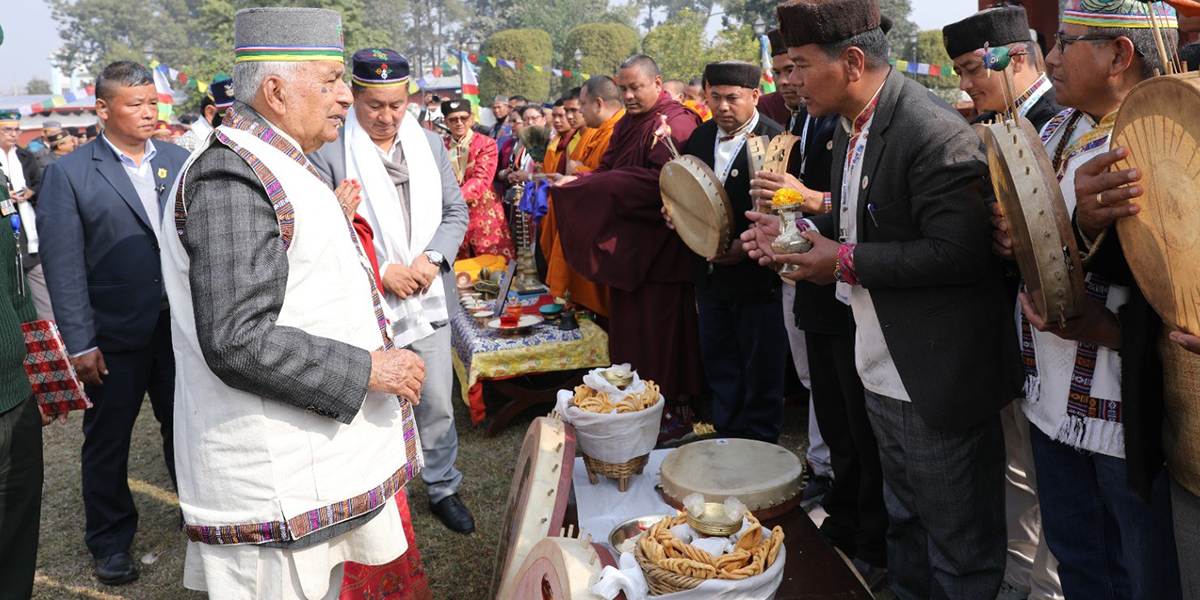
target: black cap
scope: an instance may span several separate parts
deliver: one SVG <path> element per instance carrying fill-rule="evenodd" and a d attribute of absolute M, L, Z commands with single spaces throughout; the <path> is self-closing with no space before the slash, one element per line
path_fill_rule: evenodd
<path fill-rule="evenodd" d="M 1017 43 L 1031 43 L 1030 29 L 1025 9 L 1021 6 L 1009 5 L 985 9 L 958 22 L 943 27 L 943 40 L 947 53 L 951 59 L 987 46 L 994 47 Z"/>

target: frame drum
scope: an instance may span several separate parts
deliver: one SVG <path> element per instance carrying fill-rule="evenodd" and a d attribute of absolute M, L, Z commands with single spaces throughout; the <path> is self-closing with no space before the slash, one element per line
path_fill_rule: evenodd
<path fill-rule="evenodd" d="M 667 163 L 660 172 L 660 189 L 664 205 L 674 224 L 676 232 L 692 251 L 704 257 L 710 257 L 728 250 L 731 240 L 731 229 L 734 222 L 732 208 L 725 189 L 711 169 L 702 160 L 690 155 L 683 155 Z"/>
<path fill-rule="evenodd" d="M 1082 266 L 1069 214 L 1052 166 L 1038 135 L 1028 120 L 1021 118 L 1016 121 L 1005 121 L 985 126 L 983 132 L 992 184 L 1008 225 L 1014 253 L 1027 290 L 1039 316 L 1047 322 L 1061 322 L 1079 315 L 1086 300 Z"/>
<path fill-rule="evenodd" d="M 1193 334 L 1200 333 L 1200 205 L 1200 81 L 1196 72 L 1157 77 L 1144 81 L 1131 90 L 1119 109 L 1112 135 L 1111 148 L 1126 147 L 1129 151 L 1127 159 L 1115 165 L 1117 169 L 1137 168 L 1141 171 L 1144 196 L 1133 201 L 1142 209 L 1136 216 L 1118 219 L 1116 227 L 1126 259 L 1141 290 L 1159 315 L 1172 327 Z"/>

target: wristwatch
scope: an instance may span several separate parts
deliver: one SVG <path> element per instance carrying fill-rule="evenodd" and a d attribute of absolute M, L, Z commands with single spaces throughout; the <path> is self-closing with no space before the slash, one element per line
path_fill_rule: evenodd
<path fill-rule="evenodd" d="M 432 264 L 436 265 L 440 268 L 444 265 L 444 256 L 439 252 L 435 250 L 430 249 L 423 252 L 423 254 L 429 259 Z"/>

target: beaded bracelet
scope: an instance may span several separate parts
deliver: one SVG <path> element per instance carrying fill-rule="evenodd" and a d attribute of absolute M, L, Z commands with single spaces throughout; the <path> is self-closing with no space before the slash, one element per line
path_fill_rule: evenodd
<path fill-rule="evenodd" d="M 823 208 L 825 213 L 832 212 L 832 197 L 830 192 L 823 192 Z"/>

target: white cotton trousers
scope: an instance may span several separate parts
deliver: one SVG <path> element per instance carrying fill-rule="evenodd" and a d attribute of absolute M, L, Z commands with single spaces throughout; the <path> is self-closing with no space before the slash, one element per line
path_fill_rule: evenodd
<path fill-rule="evenodd" d="M 189 589 L 207 592 L 212 600 L 335 600 L 340 594 L 344 563 L 349 561 L 371 565 L 387 564 L 407 551 L 407 544 L 399 511 L 394 496 L 384 504 L 377 516 L 361 527 L 317 545 L 300 550 L 269 548 L 252 544 L 220 546 L 189 542 L 185 559 L 184 586 Z"/>

